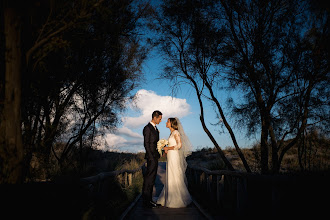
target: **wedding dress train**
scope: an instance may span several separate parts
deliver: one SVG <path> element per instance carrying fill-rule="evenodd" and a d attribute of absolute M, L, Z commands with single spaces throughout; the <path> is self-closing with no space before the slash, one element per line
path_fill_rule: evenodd
<path fill-rule="evenodd" d="M 175 149 L 173 150 L 169 150 L 167 154 L 166 171 L 166 178 L 164 186 L 157 200 L 157 203 L 163 206 L 171 208 L 179 208 L 188 206 L 192 200 L 187 187 L 187 182 L 185 174 L 186 166 L 186 161 L 181 161 L 186 159 L 181 157 L 180 156 L 180 149 Z M 168 140 L 169 142 L 169 146 L 177 146 L 176 141 L 174 137 L 175 132 L 179 132 L 177 130 L 173 131 Z"/>

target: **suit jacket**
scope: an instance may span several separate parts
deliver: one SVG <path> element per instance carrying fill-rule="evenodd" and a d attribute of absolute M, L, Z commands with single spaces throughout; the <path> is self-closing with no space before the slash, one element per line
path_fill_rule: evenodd
<path fill-rule="evenodd" d="M 149 123 L 144 127 L 143 131 L 144 141 L 144 146 L 146 151 L 145 158 L 148 159 L 154 159 L 158 160 L 158 159 L 160 156 L 157 150 L 157 143 L 159 140 L 159 131 L 155 129 L 153 125 L 150 123 Z"/>

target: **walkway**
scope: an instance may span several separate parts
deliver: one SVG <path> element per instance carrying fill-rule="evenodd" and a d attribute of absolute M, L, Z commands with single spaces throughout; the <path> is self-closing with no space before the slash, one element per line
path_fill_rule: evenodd
<path fill-rule="evenodd" d="M 209 219 L 203 210 L 198 209 L 199 205 L 195 202 L 185 208 L 171 208 L 161 207 L 150 209 L 143 208 L 142 204 L 142 200 L 143 199 L 139 198 L 134 205 L 123 218 L 125 220 L 137 220 L 141 219 L 146 220 L 173 220 L 177 219 L 184 220 L 205 220 Z M 153 194 L 154 197 L 158 197 L 163 187 L 165 181 L 166 167 L 166 162 L 159 162 L 158 170 L 154 189 Z"/>

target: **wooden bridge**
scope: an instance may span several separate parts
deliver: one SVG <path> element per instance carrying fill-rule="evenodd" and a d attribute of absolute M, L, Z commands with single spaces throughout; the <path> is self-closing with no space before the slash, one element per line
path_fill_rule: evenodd
<path fill-rule="evenodd" d="M 173 208 L 159 207 L 152 209 L 147 209 L 143 207 L 142 203 L 141 194 L 131 205 L 123 214 L 120 219 L 123 220 L 130 220 L 139 219 L 143 220 L 148 219 L 169 219 L 192 220 L 204 220 L 211 219 L 211 216 L 204 210 L 203 210 L 195 200 L 186 208 Z M 153 192 L 154 202 L 159 195 L 164 185 L 166 172 L 166 162 L 159 162 L 158 170 L 154 188 Z"/>
<path fill-rule="evenodd" d="M 146 209 L 142 207 L 137 184 L 141 179 L 144 166 L 134 170 L 123 170 L 99 173 L 98 175 L 67 182 L 67 178 L 60 182 L 44 182 L 15 185 L 0 185 L 0 219 L 21 219 L 22 215 L 26 218 L 37 219 L 81 219 L 85 220 L 96 219 L 120 219 L 124 220 L 139 219 L 168 219 L 172 220 L 197 219 L 217 219 L 221 220 L 242 219 L 323 219 L 327 214 L 329 207 L 328 199 L 330 195 L 329 190 L 330 183 L 329 172 L 314 173 L 269 175 L 223 170 L 211 171 L 201 167 L 194 167 L 189 164 L 186 172 L 189 191 L 195 201 L 189 207 L 176 209 L 163 207 L 152 209 Z M 162 189 L 165 177 L 165 163 L 160 163 L 153 196 L 157 197 Z M 124 190 L 134 190 L 129 201 L 135 201 L 126 205 L 121 204 L 128 201 L 127 195 Z M 122 198 L 116 203 L 111 202 L 115 199 Z"/>
<path fill-rule="evenodd" d="M 309 216 L 322 216 L 327 208 L 327 203 L 318 197 L 325 194 L 327 199 L 329 195 L 329 174 L 325 173 L 316 175 L 312 174 L 296 175 L 261 175 L 259 174 L 224 170 L 212 171 L 199 167 L 188 166 L 186 173 L 189 185 L 189 190 L 194 199 L 192 204 L 185 208 L 179 208 L 175 209 L 171 208 L 161 207 L 150 209 L 143 208 L 142 204 L 141 195 L 139 195 L 120 217 L 121 220 L 144 219 L 169 219 L 173 220 L 178 219 L 182 220 L 187 219 L 217 219 L 222 220 L 229 219 L 241 219 L 249 217 L 256 219 L 298 218 L 303 219 Z M 100 174 L 96 176 L 83 179 L 84 184 L 93 185 L 93 190 L 102 188 L 101 186 L 105 179 L 110 176 L 117 176 L 117 178 L 124 186 L 128 186 L 133 183 L 134 175 L 138 172 L 142 172 L 143 166 L 138 169 L 131 171 L 117 171 Z M 157 197 L 162 189 L 165 179 L 166 162 L 159 162 L 158 174 L 156 180 L 153 196 Z M 213 212 L 206 211 L 205 206 L 217 211 Z M 202 205 L 196 202 L 203 200 L 208 202 Z"/>

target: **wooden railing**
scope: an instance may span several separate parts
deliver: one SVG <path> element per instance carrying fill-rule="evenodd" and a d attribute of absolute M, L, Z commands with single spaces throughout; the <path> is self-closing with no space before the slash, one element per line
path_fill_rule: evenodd
<path fill-rule="evenodd" d="M 145 166 L 145 164 L 143 164 L 143 165 L 136 169 L 132 170 L 120 170 L 108 172 L 103 172 L 96 175 L 80 179 L 81 185 L 88 189 L 89 193 L 102 193 L 103 190 L 107 190 L 103 187 L 108 180 L 113 181 L 115 178 L 121 185 L 121 186 L 125 188 L 131 186 L 133 183 L 134 177 L 140 173 L 141 173 Z"/>
<path fill-rule="evenodd" d="M 189 190 L 196 199 L 200 194 L 206 202 L 205 206 L 211 206 L 221 213 L 226 213 L 227 216 L 233 216 L 240 217 L 244 216 L 259 217 L 276 216 L 278 217 L 284 214 L 293 213 L 295 217 L 298 214 L 302 215 L 307 211 L 311 212 L 322 204 L 318 198 L 322 194 L 323 190 L 328 188 L 329 182 L 329 174 L 325 175 L 265 175 L 236 171 L 221 170 L 211 171 L 205 168 L 188 165 L 186 173 Z M 140 167 L 133 170 L 123 170 L 108 172 L 104 172 L 97 175 L 80 179 L 82 185 L 90 192 L 92 196 L 102 196 L 107 195 L 111 196 L 107 182 L 116 180 L 120 183 L 122 187 L 127 187 L 133 184 L 134 177 L 140 173 L 142 174 L 145 167 L 145 163 Z"/>
<path fill-rule="evenodd" d="M 205 168 L 201 167 L 192 166 L 188 165 L 187 171 L 186 173 L 189 185 L 190 191 L 197 192 L 203 195 L 204 199 L 207 198 L 210 204 L 220 207 L 223 211 L 230 212 L 234 212 L 241 213 L 246 205 L 247 199 L 247 189 L 246 191 L 248 173 L 223 170 L 215 171 L 211 171 Z"/>
<path fill-rule="evenodd" d="M 288 174 L 284 175 L 264 175 L 253 173 L 223 170 L 211 171 L 205 168 L 188 165 L 186 173 L 188 181 L 188 185 L 189 189 L 192 193 L 197 194 L 205 200 L 208 206 L 213 206 L 218 212 L 226 213 L 230 216 L 246 216 L 257 217 L 257 214 L 266 218 L 266 216 L 280 216 L 284 214 L 291 213 L 294 215 L 306 213 L 313 210 L 314 204 L 317 208 L 319 205 L 318 193 L 327 188 L 324 176 L 316 175 L 292 175 Z"/>

